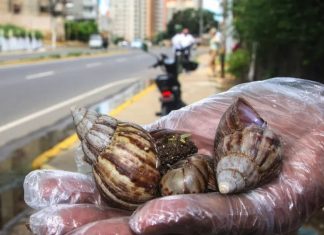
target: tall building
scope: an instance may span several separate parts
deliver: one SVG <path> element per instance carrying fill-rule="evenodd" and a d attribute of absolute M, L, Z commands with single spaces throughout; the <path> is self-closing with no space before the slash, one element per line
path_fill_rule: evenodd
<path fill-rule="evenodd" d="M 135 39 L 143 39 L 147 37 L 147 32 L 149 25 L 148 21 L 148 17 L 150 13 L 148 7 L 148 1 L 152 0 L 110 0 L 110 6 L 111 28 L 112 34 L 118 37 L 123 37 L 127 40 L 131 41 Z"/>
<path fill-rule="evenodd" d="M 155 34 L 159 32 L 165 31 L 167 22 L 165 11 L 166 11 L 166 1 L 164 0 L 152 0 L 154 1 L 153 6 L 153 34 Z"/>
<path fill-rule="evenodd" d="M 110 13 L 111 31 L 114 36 L 117 37 L 122 37 L 126 39 L 127 40 L 132 40 L 134 37 L 133 33 L 134 29 L 134 24 L 133 20 L 134 14 L 134 4 L 132 4 L 134 0 L 110 0 L 110 7 L 109 5 Z"/>
<path fill-rule="evenodd" d="M 131 41 L 135 39 L 150 39 L 158 32 L 165 30 L 166 21 L 164 16 L 165 10 L 165 0 L 110 0 L 110 4 L 109 9 L 111 26 L 110 26 L 112 34 L 118 37 L 123 37 L 127 40 Z"/>
<path fill-rule="evenodd" d="M 189 8 L 199 8 L 203 0 L 110 0 L 110 4 L 109 8 L 111 20 L 110 21 L 112 34 L 119 37 L 123 37 L 127 40 L 131 41 L 135 39 L 144 39 L 146 38 L 150 39 L 159 32 L 165 31 L 167 23 L 172 17 L 175 12 Z"/>
<path fill-rule="evenodd" d="M 71 20 L 96 20 L 98 17 L 98 4 L 97 0 L 65 0 L 65 8 L 64 6 L 65 15 L 66 19 Z"/>

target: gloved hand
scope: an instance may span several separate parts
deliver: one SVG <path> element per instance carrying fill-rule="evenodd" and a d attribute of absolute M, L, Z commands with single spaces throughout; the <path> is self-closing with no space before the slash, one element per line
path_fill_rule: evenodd
<path fill-rule="evenodd" d="M 257 111 L 273 131 L 281 136 L 283 143 L 283 167 L 279 176 L 267 184 L 245 193 L 225 196 L 218 193 L 184 195 L 170 196 L 149 201 L 131 215 L 127 212 L 110 208 L 103 203 L 90 176 L 85 176 L 78 173 L 70 173 L 58 171 L 35 171 L 26 177 L 25 184 L 25 201 L 34 208 L 46 208 L 31 216 L 30 226 L 35 233 L 42 234 L 64 234 L 72 230 L 71 234 L 151 234 L 286 234 L 297 229 L 305 220 L 324 205 L 324 104 L 324 85 L 308 81 L 289 78 L 277 78 L 264 81 L 239 85 L 226 92 L 208 98 L 166 116 L 146 128 L 150 130 L 161 128 L 166 128 L 190 132 L 200 152 L 211 155 L 213 151 L 213 143 L 216 129 L 221 116 L 237 96 L 245 98 Z M 71 205 L 57 205 L 63 203 Z"/>

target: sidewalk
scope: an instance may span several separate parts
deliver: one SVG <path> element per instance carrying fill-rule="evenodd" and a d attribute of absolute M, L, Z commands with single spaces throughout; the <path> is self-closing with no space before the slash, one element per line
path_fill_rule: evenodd
<path fill-rule="evenodd" d="M 205 54 L 198 57 L 199 67 L 195 72 L 180 75 L 180 80 L 182 87 L 182 98 L 186 104 L 190 104 L 207 97 L 213 94 L 218 93 L 229 88 L 233 85 L 233 80 L 226 80 L 219 78 L 212 78 L 208 76 L 208 55 Z M 160 118 L 154 114 L 160 111 L 160 104 L 158 100 L 160 94 L 154 84 L 147 88 L 114 110 L 109 114 L 120 120 L 132 122 L 142 125 L 150 123 Z M 63 144 L 56 156 L 50 159 L 44 164 L 42 164 L 41 168 L 46 169 L 58 169 L 70 171 L 77 171 L 74 157 L 78 154 L 77 146 L 79 145 L 79 140 L 75 141 L 76 137 L 75 136 L 70 139 L 68 144 Z"/>

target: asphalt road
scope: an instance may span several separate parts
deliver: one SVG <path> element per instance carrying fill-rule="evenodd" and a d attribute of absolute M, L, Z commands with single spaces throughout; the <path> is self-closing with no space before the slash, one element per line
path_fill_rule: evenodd
<path fill-rule="evenodd" d="M 88 58 L 79 58 L 71 60 L 62 60 L 25 65 L 0 67 L 0 146 L 9 141 L 23 136 L 29 133 L 52 123 L 68 115 L 70 107 L 74 105 L 87 105 L 103 99 L 105 97 L 116 94 L 122 89 L 132 84 L 140 79 L 146 79 L 161 71 L 149 69 L 147 68 L 155 61 L 152 57 L 140 51 L 133 51 L 126 54 Z"/>
<path fill-rule="evenodd" d="M 94 54 L 100 52 L 105 52 L 108 50 L 104 49 L 96 49 L 84 48 L 70 47 L 72 48 L 66 47 L 61 47 L 54 50 L 50 48 L 43 48 L 40 50 L 35 51 L 31 52 L 27 51 L 20 52 L 16 52 L 0 53 L 0 63 L 4 62 L 21 60 L 30 59 L 34 59 L 43 57 L 47 57 L 55 55 L 66 56 L 70 54 L 81 53 Z M 115 48 L 113 49 L 109 48 L 108 52 L 119 50 L 123 50 L 121 49 Z"/>

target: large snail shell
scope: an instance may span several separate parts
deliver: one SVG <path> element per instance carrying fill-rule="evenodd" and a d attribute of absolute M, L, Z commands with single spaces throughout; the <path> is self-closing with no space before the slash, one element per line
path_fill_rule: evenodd
<path fill-rule="evenodd" d="M 77 133 L 81 141 L 85 158 L 93 167 L 93 174 L 99 190 L 104 197 L 112 204 L 118 207 L 131 210 L 135 209 L 141 204 L 157 196 L 160 177 L 160 173 L 157 169 L 158 165 L 158 160 L 155 146 L 151 137 L 146 131 L 139 126 L 131 123 L 120 122 L 113 118 L 105 115 L 101 115 L 83 108 L 71 110 L 76 128 Z"/>
<path fill-rule="evenodd" d="M 270 130 L 267 124 L 251 106 L 248 102 L 239 97 L 229 108 L 224 114 L 220 121 L 216 134 L 215 143 L 215 154 L 216 156 L 215 169 L 218 186 L 220 192 L 225 194 L 245 191 L 263 184 L 271 179 L 279 173 L 282 159 L 280 138 L 274 132 Z"/>
<path fill-rule="evenodd" d="M 178 161 L 177 163 L 171 166 L 172 169 L 170 170 L 162 177 L 160 185 L 161 195 L 163 196 L 179 194 L 203 193 L 208 191 L 208 189 L 215 191 L 216 185 L 212 163 L 209 158 L 209 156 L 198 154 L 194 154 L 187 158 L 188 159 Z"/>

